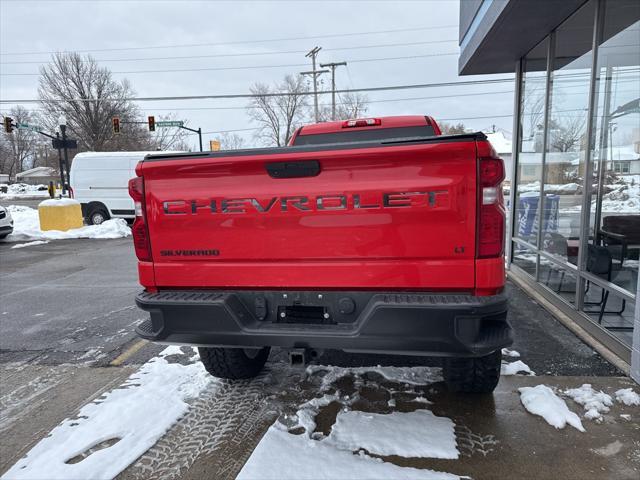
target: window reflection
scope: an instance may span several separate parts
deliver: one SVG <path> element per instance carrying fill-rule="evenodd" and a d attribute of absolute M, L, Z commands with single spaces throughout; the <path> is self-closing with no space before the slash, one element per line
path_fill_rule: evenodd
<path fill-rule="evenodd" d="M 589 2 L 556 31 L 553 61 L 554 69 L 551 73 L 550 104 L 545 162 L 543 209 L 544 217 L 542 228 L 542 249 L 568 263 L 577 264 L 580 233 L 580 222 L 588 139 L 587 131 L 589 96 L 592 63 L 593 21 L 595 13 L 595 2 Z"/>
<path fill-rule="evenodd" d="M 597 251 L 611 259 L 609 278 L 611 282 L 635 295 L 638 278 L 638 259 L 640 251 L 640 22 L 630 23 L 631 19 L 637 18 L 640 5 L 637 1 L 619 0 L 605 3 L 602 42 L 599 47 L 595 91 L 597 102 L 594 111 L 594 132 L 592 158 L 593 175 L 592 182 L 592 202 L 590 208 L 589 240 L 592 245 L 590 252 Z"/>
<path fill-rule="evenodd" d="M 518 147 L 518 166 L 516 174 L 515 208 L 516 222 L 513 235 L 523 239 L 537 246 L 540 184 L 542 175 L 542 166 L 543 138 L 546 95 L 546 78 L 548 39 L 533 49 L 524 59 L 520 126 L 520 131 Z"/>

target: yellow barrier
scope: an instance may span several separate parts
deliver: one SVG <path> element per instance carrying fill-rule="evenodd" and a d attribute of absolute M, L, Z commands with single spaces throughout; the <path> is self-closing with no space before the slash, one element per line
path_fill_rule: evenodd
<path fill-rule="evenodd" d="M 41 231 L 53 230 L 66 231 L 72 229 L 83 227 L 83 218 L 80 203 L 71 199 L 52 199 L 41 202 L 38 207 L 40 226 Z"/>

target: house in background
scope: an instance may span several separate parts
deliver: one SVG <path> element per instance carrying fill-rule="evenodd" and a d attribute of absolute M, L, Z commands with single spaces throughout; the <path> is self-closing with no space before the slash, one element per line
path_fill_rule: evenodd
<path fill-rule="evenodd" d="M 503 131 L 499 130 L 493 132 L 485 132 L 486 136 L 498 155 L 503 159 L 506 173 L 505 178 L 507 180 L 511 178 L 512 164 L 512 143 L 511 139 L 507 137 Z"/>
<path fill-rule="evenodd" d="M 51 180 L 55 183 L 59 183 L 60 177 L 54 168 L 48 167 L 36 167 L 16 174 L 15 179 L 16 183 L 24 183 L 32 185 L 44 184 L 47 185 Z"/>
<path fill-rule="evenodd" d="M 8 184 L 10 179 L 9 174 L 0 174 L 0 184 Z"/>

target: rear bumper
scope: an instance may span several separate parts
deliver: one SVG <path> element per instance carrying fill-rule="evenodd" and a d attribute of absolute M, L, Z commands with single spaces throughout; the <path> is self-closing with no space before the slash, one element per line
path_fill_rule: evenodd
<path fill-rule="evenodd" d="M 289 348 L 339 349 L 347 351 L 437 356 L 482 356 L 512 344 L 512 330 L 507 321 L 507 301 L 504 295 L 481 297 L 451 294 L 344 292 L 187 291 L 162 291 L 157 293 L 142 292 L 136 296 L 137 306 L 150 313 L 150 318 L 137 327 L 136 332 L 142 337 L 156 342 L 200 346 L 248 347 L 275 346 Z M 313 305 L 323 309 L 329 318 L 321 323 L 295 320 L 283 324 L 281 316 L 284 308 L 293 305 Z M 346 297 L 353 301 L 345 306 L 343 302 Z"/>

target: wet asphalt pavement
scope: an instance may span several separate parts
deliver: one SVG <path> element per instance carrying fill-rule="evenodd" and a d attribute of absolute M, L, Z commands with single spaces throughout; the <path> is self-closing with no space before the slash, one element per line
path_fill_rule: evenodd
<path fill-rule="evenodd" d="M 10 243 L 0 242 L 0 475 L 61 420 L 74 414 L 81 406 L 122 381 L 163 348 L 137 339 L 132 329 L 145 315 L 134 307 L 133 297 L 139 288 L 131 239 L 111 240 L 67 240 L 13 250 Z M 513 348 L 521 353 L 521 359 L 537 373 L 537 377 L 503 377 L 493 397 L 449 395 L 438 382 L 424 390 L 433 412 L 453 419 L 462 458 L 455 460 L 384 458 L 387 462 L 482 478 L 549 478 L 638 479 L 640 470 L 640 410 L 616 406 L 601 424 L 589 423 L 586 435 L 569 428 L 557 430 L 524 411 L 516 387 L 543 383 L 562 388 L 573 388 L 589 382 L 611 394 L 612 390 L 635 385 L 515 286 L 509 284 L 510 320 L 517 336 Z M 271 423 L 284 411 L 318 395 L 316 384 L 300 382 L 300 371 L 287 367 L 282 351 L 273 351 L 268 367 L 272 377 L 268 386 L 257 380 L 230 385 L 224 392 L 203 396 L 184 418 L 138 462 L 121 474 L 120 478 L 234 478 Z M 438 365 L 437 359 L 349 354 L 328 351 L 317 361 L 322 364 L 349 366 L 395 365 Z M 358 408 L 374 412 L 388 412 L 388 397 L 395 387 L 374 382 Z M 216 415 L 227 418 L 226 436 L 217 437 L 215 445 L 207 443 L 220 420 Z M 329 405 L 317 424 L 332 423 Z M 397 409 L 408 408 L 399 397 Z M 629 421 L 619 416 L 627 412 L 632 415 Z M 200 446 L 192 438 L 202 439 Z"/>

